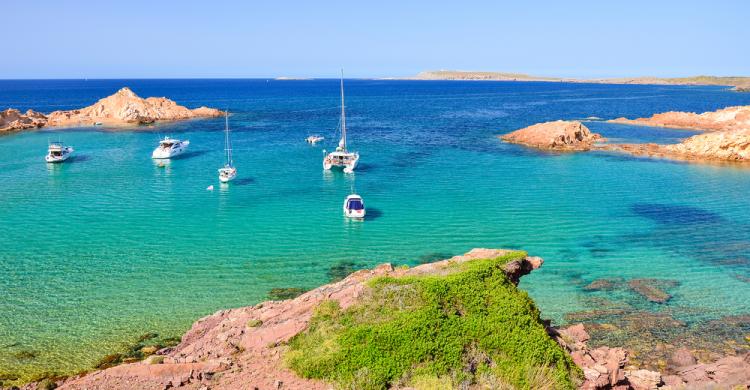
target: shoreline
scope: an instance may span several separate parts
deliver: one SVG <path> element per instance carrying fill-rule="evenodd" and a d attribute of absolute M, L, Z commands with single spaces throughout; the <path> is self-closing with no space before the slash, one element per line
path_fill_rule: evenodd
<path fill-rule="evenodd" d="M 325 297 L 337 300 L 346 307 L 366 296 L 363 283 L 381 275 L 428 275 L 464 262 L 468 264 L 508 253 L 522 253 L 504 250 L 475 249 L 466 254 L 412 268 L 382 264 L 371 269 L 356 271 L 339 282 L 323 285 L 308 292 L 296 291 L 287 300 L 262 302 L 252 306 L 221 310 L 196 320 L 190 329 L 178 338 L 161 338 L 155 333 L 146 333 L 125 350 L 101 357 L 97 366 L 73 375 L 45 374 L 25 383 L 15 381 L 5 382 L 29 390 L 53 384 L 62 388 L 117 387 L 126 383 L 146 389 L 193 384 L 209 386 L 216 389 L 231 388 L 241 377 L 242 383 L 271 386 L 281 383 L 287 388 L 328 388 L 330 383 L 302 378 L 293 373 L 279 360 L 288 348 L 283 340 L 293 339 L 307 328 L 309 312 Z M 664 345 L 665 341 L 657 341 L 668 327 L 673 327 L 683 333 L 683 325 L 665 313 L 593 309 L 583 313 L 570 313 L 568 324 L 552 327 L 547 323 L 547 333 L 561 345 L 583 371 L 581 389 L 606 380 L 612 385 L 630 382 L 636 389 L 644 379 L 660 386 L 683 383 L 713 383 L 711 378 L 694 374 L 719 368 L 733 375 L 729 380 L 736 377 L 736 367 L 750 368 L 750 335 L 744 340 L 749 344 L 732 352 L 718 348 L 700 349 L 720 343 L 705 331 L 720 326 L 725 335 L 729 323 L 741 332 L 745 323 L 750 325 L 750 315 L 721 318 L 686 332 L 698 338 L 691 343 L 653 349 L 654 344 Z M 638 279 L 624 285 L 650 301 L 666 303 L 670 284 L 656 279 Z M 522 263 L 504 266 L 509 278 L 516 283 L 524 275 L 542 266 L 541 258 L 526 256 Z M 584 289 L 590 291 L 609 291 L 623 282 L 614 279 L 601 279 L 591 283 Z M 726 369 L 727 364 L 715 362 L 729 362 L 734 371 Z M 606 372 L 597 371 L 599 366 L 608 367 Z M 674 337 L 678 340 L 685 338 L 678 332 Z M 278 351 L 269 355 L 265 348 Z M 675 362 L 675 356 L 681 356 L 684 360 Z M 248 354 L 254 357 L 249 360 L 243 357 Z"/>

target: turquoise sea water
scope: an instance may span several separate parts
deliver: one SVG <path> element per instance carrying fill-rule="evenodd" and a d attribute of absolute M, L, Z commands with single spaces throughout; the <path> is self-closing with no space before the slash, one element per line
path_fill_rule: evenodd
<path fill-rule="evenodd" d="M 348 80 L 347 86 L 349 142 L 362 156 L 355 175 L 322 171 L 323 149 L 332 149 L 338 120 L 338 81 L 194 80 L 122 80 L 52 81 L 0 81 L 0 106 L 45 111 L 82 107 L 127 85 L 141 96 L 167 96 L 189 107 L 204 105 L 230 110 L 238 178 L 228 186 L 219 186 L 216 169 L 222 165 L 223 118 L 162 124 L 125 131 L 97 128 L 34 131 L 0 136 L 0 372 L 74 371 L 92 366 L 103 354 L 115 352 L 147 331 L 179 336 L 196 319 L 220 309 L 259 303 L 273 287 L 314 287 L 329 281 L 332 267 L 367 267 L 384 262 L 411 264 L 465 252 L 474 247 L 520 248 L 545 258 L 544 268 L 521 281 L 547 318 L 562 324 L 566 313 L 595 308 L 592 297 L 626 301 L 639 310 L 666 311 L 688 323 L 750 312 L 750 168 L 682 163 L 603 153 L 560 154 L 539 152 L 500 142 L 496 135 L 538 122 L 559 119 L 635 117 L 671 110 L 703 111 L 750 103 L 750 94 L 733 93 L 719 87 L 627 86 L 552 83 L 440 82 Z M 663 306 L 647 302 L 626 291 L 589 293 L 581 287 L 601 277 L 654 277 L 678 280 L 673 299 Z M 610 139 L 631 142 L 675 142 L 693 132 L 624 126 L 594 121 L 586 124 Z M 189 153 L 162 167 L 150 160 L 150 152 L 163 134 L 191 140 Z M 363 196 L 368 207 L 368 219 L 359 223 L 343 219 L 341 204 L 352 187 Z M 48 140 L 60 139 L 76 148 L 76 157 L 68 163 L 49 167 L 43 160 Z M 328 137 L 319 147 L 306 144 L 303 139 L 314 132 Z M 20 351 L 33 351 L 36 357 L 23 356 Z"/>

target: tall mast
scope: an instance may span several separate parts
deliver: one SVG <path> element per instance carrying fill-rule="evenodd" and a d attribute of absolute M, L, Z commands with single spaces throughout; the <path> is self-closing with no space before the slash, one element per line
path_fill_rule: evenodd
<path fill-rule="evenodd" d="M 343 73 L 343 69 L 341 69 L 341 78 L 340 82 L 341 94 L 341 118 L 342 134 L 341 143 L 344 151 L 346 151 L 346 122 L 345 113 L 344 94 Z"/>
<path fill-rule="evenodd" d="M 228 116 L 228 109 L 225 113 L 225 148 L 227 164 L 231 166 L 232 164 L 233 166 L 231 148 L 229 135 Z"/>

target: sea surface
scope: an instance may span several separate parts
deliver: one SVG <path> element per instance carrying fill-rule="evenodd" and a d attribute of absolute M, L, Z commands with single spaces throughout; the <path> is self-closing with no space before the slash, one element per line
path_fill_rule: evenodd
<path fill-rule="evenodd" d="M 543 267 L 521 282 L 548 319 L 564 325 L 568 313 L 597 309 L 603 299 L 626 303 L 635 310 L 667 313 L 686 324 L 750 313 L 750 169 L 735 165 L 693 164 L 599 152 L 573 154 L 540 152 L 501 142 L 496 136 L 543 120 L 636 117 L 672 110 L 699 112 L 750 103 L 750 96 L 718 87 L 571 84 L 566 83 L 346 80 L 350 148 L 362 154 L 355 175 L 322 171 L 322 153 L 335 147 L 339 112 L 338 80 L 283 81 L 254 80 L 87 80 L 0 81 L 0 106 L 43 111 L 84 107 L 126 85 L 142 96 L 166 96 L 188 107 L 206 106 L 229 109 L 238 179 L 228 185 L 219 185 L 216 171 L 223 163 L 223 118 L 167 123 L 124 130 L 105 127 L 43 130 L 0 136 L 0 373 L 14 373 L 26 377 L 43 372 L 69 373 L 92 367 L 102 355 L 120 351 L 147 331 L 179 337 L 196 319 L 221 309 L 249 305 L 265 300 L 270 289 L 278 287 L 314 288 L 344 271 L 388 262 L 411 265 L 463 253 L 475 247 L 518 248 L 546 259 Z M 649 303 L 628 289 L 588 292 L 583 287 L 598 278 L 660 278 L 676 281 L 666 304 Z M 589 119 L 586 125 L 613 141 L 670 143 L 695 132 L 617 125 Z M 189 153 L 164 165 L 153 162 L 149 155 L 164 134 L 190 140 Z M 43 163 L 48 142 L 61 140 L 77 149 L 75 159 L 59 166 Z M 353 190 L 364 196 L 368 215 L 365 221 L 348 221 L 342 216 L 342 201 Z M 316 147 L 303 142 L 309 134 L 321 134 L 327 139 Z"/>

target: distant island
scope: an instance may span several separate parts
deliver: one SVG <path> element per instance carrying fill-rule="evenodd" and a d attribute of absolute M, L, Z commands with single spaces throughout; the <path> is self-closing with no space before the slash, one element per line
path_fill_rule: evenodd
<path fill-rule="evenodd" d="M 440 70 L 438 71 L 424 71 L 408 79 L 419 80 L 476 80 L 499 81 L 537 81 L 612 84 L 642 84 L 665 85 L 706 85 L 729 86 L 737 91 L 746 92 L 750 91 L 750 77 L 735 77 L 701 76 L 674 78 L 642 77 L 594 79 L 583 79 L 535 76 L 519 73 L 493 72 L 483 71 L 472 71 Z"/>

